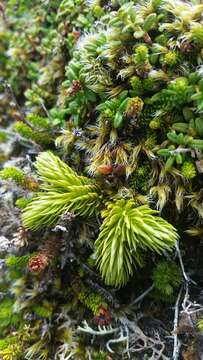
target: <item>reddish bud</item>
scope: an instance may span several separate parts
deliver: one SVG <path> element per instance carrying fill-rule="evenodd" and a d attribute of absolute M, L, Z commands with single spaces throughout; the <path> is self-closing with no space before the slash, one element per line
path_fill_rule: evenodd
<path fill-rule="evenodd" d="M 73 31 L 72 34 L 75 38 L 77 40 L 80 36 L 81 35 L 80 31 Z"/>
<path fill-rule="evenodd" d="M 72 83 L 71 87 L 69 88 L 68 92 L 70 96 L 74 96 L 81 88 L 81 84 L 79 80 L 73 80 Z"/>
<path fill-rule="evenodd" d="M 112 173 L 113 171 L 113 166 L 109 164 L 110 165 L 102 165 L 98 166 L 97 171 L 98 173 L 104 175 L 108 175 Z"/>
<path fill-rule="evenodd" d="M 101 305 L 99 308 L 98 313 L 98 315 L 94 316 L 93 320 L 96 324 L 100 326 L 104 326 L 108 325 L 111 321 L 111 316 L 108 310 Z"/>
<path fill-rule="evenodd" d="M 30 177 L 26 177 L 24 181 L 24 184 L 23 184 L 25 188 L 30 190 L 33 191 L 37 191 L 39 188 L 39 183 L 34 179 Z"/>
<path fill-rule="evenodd" d="M 42 271 L 48 266 L 49 262 L 49 258 L 46 254 L 40 253 L 30 258 L 28 265 L 29 270 L 30 272 L 37 273 Z"/>

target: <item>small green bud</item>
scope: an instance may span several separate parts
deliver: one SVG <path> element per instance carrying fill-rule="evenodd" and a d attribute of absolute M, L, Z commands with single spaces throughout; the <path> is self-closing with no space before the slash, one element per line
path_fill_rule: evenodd
<path fill-rule="evenodd" d="M 146 62 L 147 62 L 149 56 L 148 54 L 148 50 L 147 46 L 143 44 L 144 45 L 139 45 L 135 50 L 135 55 L 133 57 L 134 60 L 137 65 L 141 65 L 145 63 Z"/>
<path fill-rule="evenodd" d="M 108 118 L 111 118 L 113 116 L 113 112 L 109 109 L 106 109 L 104 112 L 104 116 Z"/>
<path fill-rule="evenodd" d="M 133 97 L 135 98 L 130 98 L 128 101 L 126 109 L 126 115 L 129 117 L 134 117 L 138 116 L 141 112 L 143 108 L 144 104 L 144 103 L 141 98 L 137 97 Z"/>
<path fill-rule="evenodd" d="M 178 60 L 178 57 L 176 53 L 172 51 L 169 51 L 169 52 L 165 54 L 163 59 L 163 63 L 169 66 L 171 66 L 171 67 L 176 65 Z"/>
<path fill-rule="evenodd" d="M 189 179 L 193 179 L 196 175 L 196 169 L 195 165 L 191 162 L 187 161 L 185 161 L 182 166 L 181 169 L 181 171 L 184 177 L 189 180 Z"/>
<path fill-rule="evenodd" d="M 159 118 L 156 118 L 158 119 L 153 120 L 149 123 L 149 127 L 154 130 L 156 130 L 160 128 L 161 124 L 161 122 Z"/>
<path fill-rule="evenodd" d="M 186 78 L 182 77 L 175 80 L 175 81 L 170 84 L 170 88 L 176 91 L 185 91 L 187 89 L 188 85 L 188 80 Z"/>

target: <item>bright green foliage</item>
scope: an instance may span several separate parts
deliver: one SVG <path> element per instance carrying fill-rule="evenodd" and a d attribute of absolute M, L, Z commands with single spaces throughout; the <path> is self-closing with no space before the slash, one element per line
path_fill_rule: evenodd
<path fill-rule="evenodd" d="M 34 130 L 23 122 L 19 122 L 15 124 L 15 130 L 23 137 L 27 139 L 33 140 L 34 142 L 42 144 L 50 144 L 52 141 L 51 137 L 46 133 L 40 132 Z"/>
<path fill-rule="evenodd" d="M 17 270 L 21 270 L 23 268 L 27 266 L 30 256 L 29 255 L 26 255 L 22 256 L 10 256 L 5 259 L 6 266 L 7 265 L 10 269 L 10 267 L 13 268 L 13 267 L 17 269 Z"/>
<path fill-rule="evenodd" d="M 17 341 L 17 336 L 11 336 L 6 339 L 1 339 L 0 342 L 0 350 L 5 350 L 8 346 L 16 343 Z"/>
<path fill-rule="evenodd" d="M 152 275 L 153 282 L 155 289 L 155 294 L 161 299 L 165 299 L 165 300 L 169 299 L 174 295 L 174 291 L 179 287 L 182 281 L 182 274 L 180 269 L 176 264 L 171 262 L 171 263 L 164 261 L 160 261 L 156 266 L 153 272 L 153 277 Z"/>
<path fill-rule="evenodd" d="M 0 350 L 0 356 L 1 356 L 3 360 L 15 360 L 19 358 L 21 356 L 22 352 L 21 346 L 18 344 L 10 344 L 6 349 L 2 350 Z"/>
<path fill-rule="evenodd" d="M 126 98 L 126 92 L 124 92 L 119 95 L 118 99 L 113 99 L 101 104 L 97 106 L 97 110 L 101 111 L 100 119 L 109 119 L 112 121 L 114 128 L 118 128 L 122 127 L 123 123 L 123 116 L 127 106 L 128 102 L 128 98 Z"/>
<path fill-rule="evenodd" d="M 203 319 L 201 318 L 200 318 L 197 325 L 198 325 L 199 330 L 202 332 L 203 330 Z"/>
<path fill-rule="evenodd" d="M 175 66 L 176 65 L 178 61 L 178 57 L 176 53 L 174 51 L 170 51 L 164 55 L 163 59 L 163 63 L 170 66 L 171 67 Z"/>
<path fill-rule="evenodd" d="M 6 141 L 7 140 L 7 136 L 4 132 L 0 131 L 0 143 L 2 143 Z"/>
<path fill-rule="evenodd" d="M 33 130 L 27 125 L 22 122 L 19 122 L 15 124 L 15 129 L 19 134 L 25 138 L 29 139 L 33 139 Z"/>
<path fill-rule="evenodd" d="M 84 288 L 80 292 L 78 298 L 82 304 L 83 303 L 89 310 L 91 310 L 95 316 L 98 312 L 99 308 L 101 305 L 105 308 L 107 307 L 107 304 L 106 304 L 101 296 L 93 292 L 91 292 Z"/>
<path fill-rule="evenodd" d="M 18 208 L 23 209 L 31 202 L 31 199 L 24 198 L 21 198 L 17 199 L 15 204 Z"/>
<path fill-rule="evenodd" d="M 16 314 L 18 313 L 13 312 L 13 307 L 14 303 L 13 300 L 8 297 L 1 300 L 0 313 L 0 333 L 5 329 L 10 327 L 11 326 L 17 326 L 21 320 L 21 314 Z"/>
<path fill-rule="evenodd" d="M 44 301 L 42 305 L 37 305 L 37 304 L 32 307 L 33 312 L 38 316 L 42 318 L 51 318 L 52 313 L 53 311 L 53 307 L 52 303 L 47 302 L 49 301 Z"/>
<path fill-rule="evenodd" d="M 4 339 L 0 339 L 0 356 L 1 356 L 3 360 L 15 360 L 21 358 L 23 351 L 23 344 L 22 340 L 27 336 L 25 335 L 20 334 L 18 335 L 11 335 Z"/>
<path fill-rule="evenodd" d="M 95 352 L 93 355 L 92 359 L 95 360 L 107 360 L 107 355 L 108 357 L 107 353 L 106 353 L 102 351 L 98 351 L 100 352 Z"/>
<path fill-rule="evenodd" d="M 148 250 L 161 254 L 165 250 L 172 250 L 178 237 L 177 233 L 173 227 L 163 219 L 157 216 L 157 211 L 150 209 L 147 205 L 137 206 L 133 200 L 120 200 L 115 203 L 109 203 L 107 210 L 103 211 L 102 216 L 104 220 L 100 229 L 100 233 L 96 243 L 97 262 L 104 280 L 107 285 L 121 286 L 125 284 L 133 273 L 133 266 L 135 263 L 142 264 L 142 252 Z"/>
<path fill-rule="evenodd" d="M 133 59 L 137 65 L 141 65 L 146 63 L 147 62 L 149 57 L 148 53 L 148 49 L 146 45 L 144 43 L 143 45 L 139 45 L 135 50 L 135 56 L 134 54 Z"/>
<path fill-rule="evenodd" d="M 170 250 L 174 245 L 175 241 L 178 237 L 173 227 L 160 217 L 153 217 L 158 213 L 147 206 L 136 207 L 134 201 L 130 200 L 128 201 L 120 200 L 114 205 L 108 205 L 108 209 L 101 214 L 105 218 L 99 237 L 96 242 L 96 249 L 100 270 L 105 281 L 108 284 L 119 286 L 124 285 L 132 274 L 133 262 L 136 261 L 141 264 L 140 251 L 148 249 L 160 253 L 164 250 Z M 95 212 L 100 205 L 102 200 L 100 190 L 90 179 L 79 176 L 63 162 L 57 157 L 50 152 L 44 152 L 39 155 L 36 164 L 37 172 L 44 183 L 41 188 L 45 191 L 40 193 L 24 210 L 23 215 L 23 222 L 25 227 L 33 229 L 37 229 L 43 226 L 52 226 L 62 214 L 68 211 L 72 211 L 77 215 L 89 216 Z"/>
<path fill-rule="evenodd" d="M 45 183 L 41 188 L 44 192 L 39 193 L 37 197 L 33 199 L 31 203 L 23 210 L 23 222 L 25 227 L 35 230 L 41 227 L 53 225 L 64 212 L 72 212 L 78 215 L 84 216 L 91 215 L 97 211 L 101 201 L 101 192 L 97 185 L 89 179 L 82 176 L 78 176 L 73 170 L 56 156 L 50 152 L 44 152 L 39 155 L 36 164 L 37 171 L 40 177 Z"/>
<path fill-rule="evenodd" d="M 202 45 L 203 47 L 203 26 L 200 24 L 196 24 L 192 26 L 190 33 L 190 38 L 197 44 L 201 47 Z"/>
<path fill-rule="evenodd" d="M 81 338 L 76 326 L 84 319 L 91 327 L 92 315 L 105 300 L 112 308 L 112 326 L 120 326 L 121 305 L 125 299 L 126 317 L 128 317 L 128 302 L 139 290 L 144 291 L 152 272 L 153 288 L 152 297 L 174 302 L 182 278 L 178 268 L 172 261 L 156 263 L 158 258 L 173 249 L 178 236 L 174 226 L 180 231 L 180 250 L 187 270 L 189 263 L 193 277 L 192 247 L 199 253 L 201 241 L 192 240 L 193 235 L 202 236 L 203 200 L 202 196 L 203 148 L 203 55 L 202 0 L 137 0 L 133 1 L 39 0 L 0 0 L 0 123 L 3 128 L 0 133 L 0 158 L 2 165 L 1 178 L 14 180 L 23 186 L 12 189 L 13 201 L 22 211 L 23 224 L 32 231 L 12 233 L 1 240 L 15 243 L 15 253 L 7 255 L 2 261 L 1 293 L 5 295 L 0 304 L 0 323 L 1 337 L 10 339 L 15 330 L 19 340 L 16 344 L 10 343 L 0 350 L 0 358 L 7 360 L 66 358 L 107 359 L 108 355 L 98 350 L 109 339 L 96 336 L 93 343 L 91 336 Z M 129 326 L 129 344 L 119 340 L 119 332 L 111 334 L 115 360 L 122 358 L 127 347 L 132 358 L 131 330 Z M 5 182 L 0 205 L 11 211 L 11 220 L 19 226 L 18 209 L 10 207 L 10 184 Z M 25 166 L 30 167 L 30 177 L 18 170 L 5 169 L 3 162 L 19 156 L 24 159 Z M 37 254 L 35 266 L 43 269 L 43 255 L 53 260 L 48 267 L 34 275 L 27 264 L 32 253 Z M 3 212 L 3 234 L 8 234 L 8 224 Z M 31 338 L 21 342 L 22 331 L 27 334 L 30 330 Z M 74 292 L 73 285 L 81 282 L 85 287 Z M 120 287 L 128 284 L 125 288 L 116 292 L 106 286 Z M 18 249 L 21 235 L 26 245 Z M 140 356 L 150 356 L 148 347 Z M 146 263 L 142 271 L 135 267 Z M 136 283 L 130 277 L 136 273 Z M 99 274 L 93 265 L 98 265 Z"/>
<path fill-rule="evenodd" d="M 132 78 L 131 76 L 130 83 L 133 89 L 133 94 L 136 96 L 140 96 L 143 92 L 143 85 L 141 79 L 137 76 L 133 76 Z"/>
<path fill-rule="evenodd" d="M 19 169 L 15 167 L 7 167 L 9 168 L 4 168 L 4 169 L 0 171 L 0 178 L 3 180 L 12 180 L 20 184 L 22 184 L 25 178 L 24 172 Z"/>
<path fill-rule="evenodd" d="M 191 162 L 185 161 L 182 166 L 181 169 L 182 175 L 187 179 L 193 179 L 196 175 L 196 169 L 195 165 Z"/>
<path fill-rule="evenodd" d="M 50 123 L 49 119 L 43 117 L 35 114 L 33 113 L 31 113 L 26 116 L 27 121 L 33 126 L 34 126 L 35 130 L 37 129 L 40 130 L 44 129 L 49 130 L 50 128 Z"/>
<path fill-rule="evenodd" d="M 144 164 L 143 162 L 143 165 L 139 167 L 138 168 L 130 177 L 129 180 L 129 184 L 132 189 L 146 193 L 149 187 L 150 176 L 151 174 L 151 169 L 149 165 L 150 164 Z"/>
<path fill-rule="evenodd" d="M 189 84 L 187 78 L 181 77 L 183 78 L 180 77 L 170 83 L 166 89 L 164 89 L 152 97 L 152 102 L 157 102 L 162 104 L 162 106 L 165 106 L 171 110 L 172 109 L 184 104 L 188 102 L 193 92 L 192 86 L 190 85 Z"/>

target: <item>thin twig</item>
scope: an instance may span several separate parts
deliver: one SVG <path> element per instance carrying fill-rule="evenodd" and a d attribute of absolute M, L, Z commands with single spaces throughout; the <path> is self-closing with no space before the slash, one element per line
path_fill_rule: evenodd
<path fill-rule="evenodd" d="M 25 115 L 21 108 L 20 107 L 18 103 L 12 88 L 10 84 L 7 82 L 4 83 L 5 89 L 8 95 L 11 99 L 13 103 L 13 105 L 17 108 L 21 115 L 22 119 L 23 122 L 27 120 L 25 120 Z"/>
<path fill-rule="evenodd" d="M 179 246 L 179 242 L 177 240 L 176 245 L 176 251 L 178 255 L 179 260 L 182 272 L 184 279 L 186 282 L 187 283 L 193 283 L 195 286 L 196 284 L 193 280 L 189 278 L 185 271 L 185 267 L 184 266 L 182 257 Z"/>
<path fill-rule="evenodd" d="M 102 295 L 107 301 L 112 303 L 114 306 L 119 307 L 120 307 L 120 305 L 118 301 L 114 295 L 109 291 L 104 288 L 99 284 L 97 282 L 90 279 L 85 279 L 85 283 L 86 283 L 96 292 Z"/>
<path fill-rule="evenodd" d="M 2 3 L 1 1 L 0 4 L 0 15 L 1 15 L 3 20 L 6 26 L 7 24 L 8 26 L 8 20 L 5 14 L 5 9 L 3 4 Z"/>
<path fill-rule="evenodd" d="M 21 116 L 21 120 L 30 128 L 33 130 L 34 130 L 34 128 L 26 119 L 25 114 L 18 103 L 18 102 L 15 95 L 13 90 L 10 84 L 6 82 L 4 84 L 6 91 L 8 95 L 11 99 L 14 105 L 19 112 Z"/>
<path fill-rule="evenodd" d="M 0 132 L 5 134 L 9 136 L 8 137 L 12 138 L 17 141 L 20 141 L 22 146 L 23 143 L 23 146 L 31 148 L 31 147 L 35 147 L 39 152 L 41 150 L 41 146 L 33 141 L 34 140 L 28 139 L 26 138 L 21 135 L 10 130 L 1 128 Z"/>
<path fill-rule="evenodd" d="M 42 108 L 49 119 L 50 119 L 49 113 L 43 101 L 40 102 Z"/>
<path fill-rule="evenodd" d="M 128 305 L 131 306 L 132 306 L 142 301 L 146 295 L 147 296 L 154 288 L 154 284 L 153 284 L 147 289 L 139 296 Z"/>
<path fill-rule="evenodd" d="M 179 310 L 180 301 L 183 289 L 183 286 L 181 286 L 176 302 L 175 306 L 174 321 L 173 333 L 174 339 L 173 357 L 173 360 L 178 360 L 179 356 L 179 353 L 181 344 L 179 340 L 178 341 L 178 336 L 177 332 L 178 328 Z"/>
<path fill-rule="evenodd" d="M 148 354 L 148 356 L 149 360 L 169 360 L 169 358 L 168 357 L 164 355 L 165 346 L 164 342 L 160 339 L 159 333 L 155 333 L 155 337 L 153 338 L 146 335 L 144 333 L 137 323 L 138 319 L 135 319 L 132 321 L 127 320 L 126 325 L 128 326 L 129 330 L 129 348 L 128 350 L 130 354 L 133 353 L 139 353 Z M 125 349 L 123 353 L 128 353 Z M 151 357 L 149 354 L 151 351 Z"/>

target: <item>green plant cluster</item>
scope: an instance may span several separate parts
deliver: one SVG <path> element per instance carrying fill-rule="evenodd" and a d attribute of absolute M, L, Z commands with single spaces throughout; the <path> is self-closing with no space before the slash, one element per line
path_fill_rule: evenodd
<path fill-rule="evenodd" d="M 156 266 L 153 271 L 152 277 L 154 285 L 154 295 L 159 298 L 163 300 L 169 301 L 174 298 L 174 295 L 175 289 L 179 287 L 182 281 L 182 276 L 180 268 L 174 263 L 169 263 L 165 261 L 160 261 Z"/>
<path fill-rule="evenodd" d="M 109 320 L 116 327 L 122 324 L 120 316 L 126 285 L 130 296 L 134 296 L 136 288 L 145 290 L 141 275 L 146 271 L 147 281 L 153 288 L 152 297 L 161 301 L 173 301 L 183 280 L 180 267 L 174 262 L 171 254 L 178 242 L 186 255 L 188 243 L 193 243 L 193 235 L 201 237 L 203 212 L 202 178 L 203 169 L 203 6 L 199 0 L 184 1 L 180 0 L 120 0 L 108 1 L 61 0 L 53 1 L 9 0 L 0 2 L 0 126 L 0 179 L 6 190 L 16 181 L 14 211 L 22 225 L 21 230 L 9 236 L 16 248 L 9 253 L 1 255 L 3 278 L 0 282 L 2 297 L 0 301 L 0 357 L 4 360 L 39 359 L 43 360 L 69 358 L 80 359 L 108 359 L 107 355 L 99 341 L 90 349 L 85 335 L 80 337 L 77 327 L 84 319 L 92 324 L 92 313 L 96 315 L 101 304 L 107 312 L 111 306 L 113 315 Z M 8 166 L 7 161 L 19 156 L 29 163 L 29 175 L 25 166 Z M 122 345 L 113 340 L 118 351 L 118 360 L 122 357 Z M 78 293 L 72 286 L 80 282 Z M 11 147 L 10 152 L 2 150 Z"/>
<path fill-rule="evenodd" d="M 78 297 L 79 301 L 83 304 L 95 315 L 97 315 L 100 307 L 103 306 L 103 307 L 107 307 L 107 304 L 106 304 L 101 296 L 91 291 L 91 292 L 89 291 L 85 288 L 83 288 L 80 292 Z"/>

